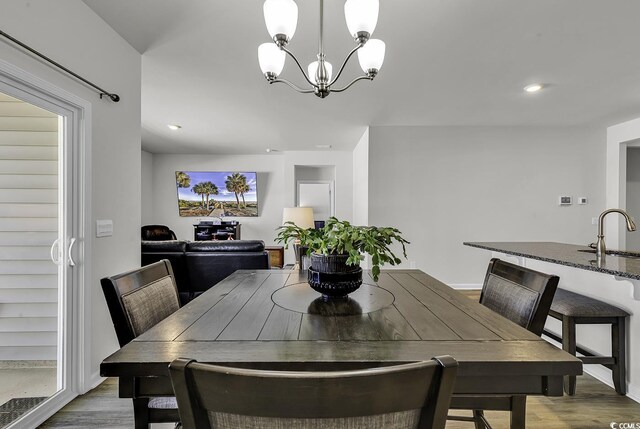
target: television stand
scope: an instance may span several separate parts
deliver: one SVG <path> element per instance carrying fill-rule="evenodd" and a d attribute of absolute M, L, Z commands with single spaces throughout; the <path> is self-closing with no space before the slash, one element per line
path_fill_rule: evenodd
<path fill-rule="evenodd" d="M 241 240 L 241 224 L 236 221 L 222 221 L 222 223 L 218 225 L 210 224 L 206 223 L 194 224 L 194 241 L 225 240 Z"/>

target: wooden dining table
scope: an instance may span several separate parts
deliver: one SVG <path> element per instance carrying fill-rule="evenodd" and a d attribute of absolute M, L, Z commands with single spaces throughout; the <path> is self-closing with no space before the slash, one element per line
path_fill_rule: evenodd
<path fill-rule="evenodd" d="M 420 270 L 390 270 L 382 272 L 376 283 L 365 270 L 362 286 L 347 299 L 326 301 L 308 286 L 305 272 L 286 270 L 239 270 L 105 359 L 100 366 L 101 376 L 120 378 L 119 393 L 121 397 L 173 395 L 168 373 L 168 363 L 179 357 L 192 358 L 202 362 L 253 368 L 289 370 L 333 370 L 371 367 L 431 359 L 434 355 L 451 355 L 460 362 L 454 394 L 515 394 L 561 396 L 563 376 L 582 374 L 582 362 Z"/>

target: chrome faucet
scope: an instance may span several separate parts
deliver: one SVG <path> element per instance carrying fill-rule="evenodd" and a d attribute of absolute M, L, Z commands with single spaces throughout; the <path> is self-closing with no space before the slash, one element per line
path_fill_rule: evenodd
<path fill-rule="evenodd" d="M 631 232 L 636 231 L 636 226 L 634 222 L 628 214 L 624 210 L 618 209 L 608 209 L 601 213 L 599 217 L 598 224 L 598 234 L 597 243 L 590 243 L 590 248 L 595 246 L 597 259 L 602 259 L 606 254 L 606 249 L 604 233 L 604 219 L 607 214 L 615 212 L 620 214 L 625 217 L 626 222 L 627 226 L 627 230 Z"/>

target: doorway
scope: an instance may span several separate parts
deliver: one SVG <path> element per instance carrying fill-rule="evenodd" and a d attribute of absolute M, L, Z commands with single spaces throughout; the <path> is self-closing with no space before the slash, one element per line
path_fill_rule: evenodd
<path fill-rule="evenodd" d="M 84 102 L 10 65 L 0 62 L 0 380 L 0 428 L 36 427 L 77 395 L 84 383 L 85 337 L 83 309 L 88 298 L 82 286 L 86 273 L 84 268 L 86 191 L 82 178 L 86 177 L 84 167 L 89 146 L 83 134 L 85 114 L 89 114 L 89 106 Z"/>
<path fill-rule="evenodd" d="M 297 204 L 298 207 L 313 207 L 314 220 L 323 222 L 327 220 L 335 214 L 333 199 L 333 182 L 313 181 L 298 181 L 298 186 L 297 193 L 298 197 Z"/>
<path fill-rule="evenodd" d="M 335 166 L 309 166 L 295 165 L 294 171 L 296 187 L 295 192 L 296 196 L 295 200 L 296 206 L 303 207 L 312 207 L 314 211 L 314 221 L 326 221 L 330 217 L 335 216 Z"/>
<path fill-rule="evenodd" d="M 0 409 L 5 411 L 0 424 L 1 428 L 60 390 L 61 380 L 58 362 L 58 324 L 59 267 L 50 260 L 50 249 L 60 240 L 59 215 L 60 210 L 58 170 L 60 142 L 60 117 L 51 112 L 0 92 L 0 378 L 4 381 L 0 385 Z"/>
<path fill-rule="evenodd" d="M 633 217 L 636 223 L 640 225 L 640 147 L 629 146 L 627 150 L 626 188 L 626 209 L 629 215 Z M 640 250 L 640 235 L 637 231 L 633 233 L 628 231 L 626 233 L 626 250 Z"/>

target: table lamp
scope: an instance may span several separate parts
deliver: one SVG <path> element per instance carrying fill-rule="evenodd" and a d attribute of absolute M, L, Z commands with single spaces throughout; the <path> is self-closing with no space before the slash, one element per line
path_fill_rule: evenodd
<path fill-rule="evenodd" d="M 292 207 L 292 208 L 283 208 L 283 225 L 287 222 L 292 222 L 297 226 L 304 229 L 314 228 L 313 208 L 309 207 Z M 302 267 L 301 261 L 302 257 L 300 250 L 300 242 L 297 238 L 293 243 L 293 247 L 298 268 Z"/>

